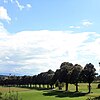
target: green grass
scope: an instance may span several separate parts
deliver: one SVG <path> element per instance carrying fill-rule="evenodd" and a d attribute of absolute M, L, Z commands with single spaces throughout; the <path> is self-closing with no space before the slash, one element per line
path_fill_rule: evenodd
<path fill-rule="evenodd" d="M 78 95 L 73 97 L 71 93 L 68 93 L 68 96 L 67 93 L 60 92 L 54 91 L 42 91 L 32 90 L 34 91 L 21 92 L 20 95 L 21 96 L 23 100 L 81 100 L 79 99 L 84 100 L 86 100 L 87 96 L 78 96 Z"/>
<path fill-rule="evenodd" d="M 22 100 L 85 100 L 89 97 L 93 97 L 92 98 L 100 96 L 100 89 L 97 89 L 97 84 L 95 83 L 92 84 L 92 93 L 88 94 L 87 95 L 88 90 L 87 86 L 88 84 L 81 83 L 80 85 L 79 83 L 79 91 L 81 92 L 77 93 L 73 92 L 75 91 L 75 87 L 74 85 L 70 85 L 69 83 L 69 89 L 70 91 L 66 93 L 65 91 L 57 91 L 53 90 L 55 91 L 49 90 L 39 90 L 31 89 L 21 88 L 17 88 L 11 87 L 10 89 L 14 91 L 18 91 L 20 98 L 22 98 Z M 0 91 L 7 92 L 6 90 L 9 88 L 4 87 L 0 87 Z"/>
<path fill-rule="evenodd" d="M 25 91 L 29 91 L 31 89 L 24 88 L 12 87 L 0 87 L 0 92 L 5 93 L 6 91 L 6 93 L 10 91 L 15 91 L 13 92 L 19 91 L 17 92 Z"/>

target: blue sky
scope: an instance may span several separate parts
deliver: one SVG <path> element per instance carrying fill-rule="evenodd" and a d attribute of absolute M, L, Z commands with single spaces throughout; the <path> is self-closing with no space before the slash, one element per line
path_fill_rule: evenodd
<path fill-rule="evenodd" d="M 32 74 L 36 74 L 42 71 L 46 71 L 49 69 L 56 70 L 60 65 L 63 61 L 68 61 L 74 63 L 72 64 L 78 63 L 82 65 L 84 67 L 86 63 L 90 62 L 94 64 L 98 72 L 99 72 L 99 68 L 98 63 L 100 60 L 100 45 L 99 47 L 100 41 L 100 29 L 99 31 L 100 22 L 99 17 L 100 19 L 100 0 L 0 0 L 0 73 L 11 73 Z"/>
<path fill-rule="evenodd" d="M 83 28 L 83 32 L 84 30 L 95 31 L 99 31 L 99 23 L 100 23 L 99 19 L 100 17 L 99 12 L 100 8 L 99 3 L 100 5 L 100 0 L 83 0 L 85 1 L 79 0 L 74 0 L 76 1 L 70 0 L 71 1 L 67 0 L 31 0 L 20 0 L 18 1 L 20 6 L 19 8 L 18 5 L 16 2 L 18 0 L 12 0 L 12 3 L 10 0 L 6 0 L 5 1 L 9 3 L 4 3 L 4 0 L 1 0 L 0 1 L 0 6 L 2 6 L 6 9 L 7 9 L 9 16 L 11 19 L 11 20 L 10 24 L 8 24 L 4 21 L 2 22 L 6 25 L 5 26 L 9 32 L 14 33 L 19 31 L 28 30 L 46 30 L 44 29 L 51 30 L 69 30 L 69 26 L 71 25 L 80 26 L 83 20 L 89 20 L 90 22 L 94 22 L 94 25 L 90 27 L 92 28 L 86 29 Z M 27 4 L 30 4 L 31 7 L 27 7 Z"/>

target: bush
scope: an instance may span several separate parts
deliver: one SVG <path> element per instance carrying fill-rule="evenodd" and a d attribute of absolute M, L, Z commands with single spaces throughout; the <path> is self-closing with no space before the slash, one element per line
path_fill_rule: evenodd
<path fill-rule="evenodd" d="M 98 84 L 98 88 L 100 88 L 100 84 Z"/>
<path fill-rule="evenodd" d="M 0 91 L 0 100 L 2 99 L 2 93 Z"/>
<path fill-rule="evenodd" d="M 6 93 L 4 94 L 0 93 L 0 100 L 21 100 L 23 99 L 19 99 L 18 92 L 9 92 L 11 93 Z"/>

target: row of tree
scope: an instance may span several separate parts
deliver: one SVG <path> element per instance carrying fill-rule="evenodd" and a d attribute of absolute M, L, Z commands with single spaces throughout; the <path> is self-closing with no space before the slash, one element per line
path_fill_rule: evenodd
<path fill-rule="evenodd" d="M 62 83 L 65 83 L 66 85 L 66 91 L 68 91 L 68 86 L 69 82 L 71 84 L 75 84 L 76 87 L 76 91 L 78 91 L 78 83 L 80 82 L 84 82 L 90 84 L 88 85 L 89 89 L 89 94 L 91 91 L 91 84 L 93 81 L 95 77 L 96 73 L 96 69 L 95 69 L 93 64 L 89 63 L 90 64 L 86 64 L 84 68 L 81 65 L 77 64 L 73 65 L 72 63 L 67 62 L 63 62 L 60 66 L 60 68 L 55 71 L 55 72 L 51 70 L 46 71 L 48 72 L 43 72 L 37 75 L 31 76 L 10 76 L 3 78 L 1 76 L 0 81 L 0 85 L 7 86 L 22 86 L 22 85 L 26 86 L 30 86 L 30 87 L 39 85 L 40 88 L 42 84 L 43 88 L 46 85 L 52 87 L 50 88 L 54 88 L 55 83 L 57 85 L 61 84 L 60 85 L 60 87 Z"/>

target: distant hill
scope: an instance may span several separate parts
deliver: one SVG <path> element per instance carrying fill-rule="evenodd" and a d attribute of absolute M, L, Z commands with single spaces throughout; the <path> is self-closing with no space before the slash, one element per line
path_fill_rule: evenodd
<path fill-rule="evenodd" d="M 6 75 L 0 75 L 0 77 L 4 77 Z"/>
<path fill-rule="evenodd" d="M 21 74 L 15 73 L 0 73 L 0 76 L 9 76 L 9 75 L 13 76 L 13 75 L 17 76 L 21 76 Z"/>

